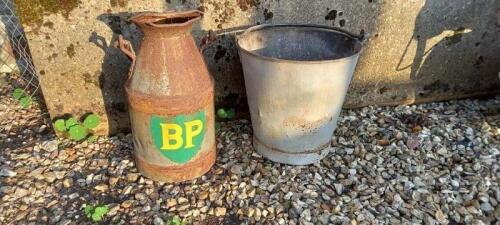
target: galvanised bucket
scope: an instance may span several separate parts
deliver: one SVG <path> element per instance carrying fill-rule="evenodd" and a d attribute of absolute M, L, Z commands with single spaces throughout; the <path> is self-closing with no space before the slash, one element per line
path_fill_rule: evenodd
<path fill-rule="evenodd" d="M 295 165 L 304 165 L 316 162 L 323 158 L 331 150 L 331 139 L 362 47 L 362 38 L 336 28 L 312 25 L 258 25 L 250 28 L 236 38 L 242 64 L 248 101 L 254 133 L 253 142 L 255 149 L 265 157 L 277 162 Z"/>

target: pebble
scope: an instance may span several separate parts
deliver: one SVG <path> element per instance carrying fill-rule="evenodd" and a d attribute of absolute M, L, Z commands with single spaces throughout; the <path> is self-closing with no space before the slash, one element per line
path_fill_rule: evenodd
<path fill-rule="evenodd" d="M 40 126 L 37 132 L 38 133 L 40 134 L 45 132 L 47 130 L 47 126 L 45 125 L 41 125 L 43 126 Z"/>
<path fill-rule="evenodd" d="M 133 159 L 133 139 L 131 134 L 122 134 L 109 138 L 101 137 L 93 143 L 82 142 L 78 143 L 54 137 L 49 122 L 45 123 L 40 111 L 34 107 L 28 112 L 17 107 L 4 110 L 12 123 L 0 122 L 0 144 L 7 147 L 0 152 L 0 175 L 2 179 L 0 209 L 0 224 L 36 224 L 68 224 L 78 223 L 87 224 L 91 221 L 81 215 L 83 204 L 107 204 L 109 208 L 104 221 L 119 224 L 167 224 L 167 218 L 176 215 L 194 224 L 284 224 L 297 225 L 330 224 L 490 224 L 500 217 L 500 190 L 495 171 L 499 168 L 497 157 L 500 153 L 497 139 L 500 135 L 498 112 L 499 97 L 487 100 L 465 100 L 393 107 L 368 107 L 342 111 L 332 141 L 335 150 L 318 163 L 307 166 L 292 166 L 275 163 L 263 157 L 253 150 L 250 120 L 221 121 L 216 135 L 218 152 L 216 164 L 206 175 L 193 180 L 175 184 L 153 181 L 139 174 Z M 18 132 L 20 127 L 36 132 Z"/>
<path fill-rule="evenodd" d="M 140 174 L 136 173 L 130 173 L 125 177 L 127 177 L 127 181 L 129 182 L 133 182 L 137 181 L 140 176 Z"/>
<path fill-rule="evenodd" d="M 494 210 L 493 209 L 493 208 L 490 203 L 486 202 L 482 203 L 480 205 L 481 212 L 482 210 L 484 213 L 488 213 Z"/>
<path fill-rule="evenodd" d="M 215 216 L 224 216 L 226 213 L 226 208 L 222 207 L 216 207 L 215 210 Z"/>
<path fill-rule="evenodd" d="M 2 167 L 1 169 L 0 167 L 0 176 L 7 177 L 12 177 L 17 175 L 17 173 L 6 167 Z"/>
<path fill-rule="evenodd" d="M 231 173 L 240 175 L 243 174 L 243 170 L 241 166 L 239 165 L 234 165 L 233 167 L 232 165 L 230 172 L 231 170 Z"/>
<path fill-rule="evenodd" d="M 177 200 L 178 204 L 182 204 L 187 203 L 190 201 L 188 199 L 183 197 L 179 197 Z"/>
<path fill-rule="evenodd" d="M 438 209 L 435 214 L 435 219 L 441 224 L 448 224 L 448 220 L 446 215 L 440 210 Z"/>
<path fill-rule="evenodd" d="M 447 155 L 448 152 L 446 148 L 441 148 L 437 150 L 437 154 L 442 155 Z"/>
<path fill-rule="evenodd" d="M 94 189 L 95 189 L 102 192 L 107 191 L 109 188 L 110 187 L 106 184 L 101 184 L 94 187 Z"/>
<path fill-rule="evenodd" d="M 204 200 L 208 198 L 209 193 L 206 191 L 202 191 L 204 192 L 200 192 L 199 196 L 198 194 L 198 199 L 200 200 Z"/>
<path fill-rule="evenodd" d="M 119 212 L 120 208 L 120 204 L 112 204 L 108 205 L 109 210 L 106 215 L 110 216 L 114 216 L 115 215 Z"/>
<path fill-rule="evenodd" d="M 156 225 L 165 225 L 165 223 L 160 217 L 156 216 L 155 216 L 153 220 L 153 224 Z"/>
<path fill-rule="evenodd" d="M 167 208 L 169 208 L 173 207 L 177 205 L 177 201 L 175 199 L 171 198 L 172 199 L 168 199 L 166 204 Z"/>
<path fill-rule="evenodd" d="M 77 193 L 73 193 L 69 195 L 68 198 L 71 199 L 75 199 L 79 197 L 80 195 Z"/>
<path fill-rule="evenodd" d="M 52 183 L 57 179 L 55 173 L 51 172 L 47 172 L 49 173 L 45 173 L 44 176 L 45 181 L 49 182 L 47 183 Z"/>
<path fill-rule="evenodd" d="M 49 140 L 51 141 L 46 141 L 42 142 L 41 147 L 43 149 L 47 151 L 47 152 L 51 152 L 59 150 L 58 149 L 58 144 L 57 140 Z"/>
<path fill-rule="evenodd" d="M 72 179 L 66 178 L 68 179 L 64 179 L 63 181 L 63 185 L 66 189 L 67 188 L 71 187 L 73 183 Z"/>
<path fill-rule="evenodd" d="M 14 193 L 14 198 L 21 198 L 27 195 L 28 195 L 29 192 L 27 192 L 29 191 L 23 188 L 16 188 L 15 192 Z"/>
<path fill-rule="evenodd" d="M 436 225 L 439 223 L 429 215 L 426 214 L 424 217 L 424 221 L 423 219 L 425 225 Z"/>
<path fill-rule="evenodd" d="M 311 213 L 310 209 L 306 209 L 301 213 L 300 217 L 306 221 L 311 221 Z"/>
<path fill-rule="evenodd" d="M 108 182 L 110 187 L 113 187 L 118 183 L 119 179 L 118 177 L 111 177 L 110 179 L 109 177 L 109 182 Z"/>
<path fill-rule="evenodd" d="M 126 208 L 130 208 L 135 202 L 136 201 L 130 199 L 128 200 L 127 200 L 121 203 L 121 207 Z"/>
<path fill-rule="evenodd" d="M 339 183 L 335 183 L 334 186 L 337 194 L 340 195 L 343 193 L 343 185 Z"/>

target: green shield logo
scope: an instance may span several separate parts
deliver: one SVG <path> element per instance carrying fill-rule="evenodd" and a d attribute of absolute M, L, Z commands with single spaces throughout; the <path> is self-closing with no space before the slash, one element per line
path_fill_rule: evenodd
<path fill-rule="evenodd" d="M 165 157 L 174 162 L 182 164 L 186 163 L 196 155 L 200 149 L 205 135 L 206 127 L 206 116 L 204 110 L 190 115 L 180 115 L 173 117 L 166 118 L 153 115 L 150 122 L 151 134 L 156 149 Z"/>

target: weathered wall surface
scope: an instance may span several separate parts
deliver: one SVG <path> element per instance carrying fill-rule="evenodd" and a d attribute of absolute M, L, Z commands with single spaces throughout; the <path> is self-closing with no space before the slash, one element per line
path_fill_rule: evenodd
<path fill-rule="evenodd" d="M 8 7 L 12 5 L 7 5 L 0 8 L 0 69 L 0 73 L 11 73 L 14 71 L 19 71 L 18 66 L 17 68 L 16 60 L 13 49 L 13 43 L 15 47 L 19 39 L 18 32 L 14 32 L 16 28 L 11 21 L 16 21 Z"/>
<path fill-rule="evenodd" d="M 465 0 L 432 0 L 422 1 L 385 1 L 377 21 L 375 32 L 371 33 L 364 53 L 357 68 L 356 76 L 352 84 L 347 103 L 350 107 L 371 104 L 395 104 L 432 101 L 478 95 L 500 91 L 500 81 L 497 74 L 500 70 L 500 41 L 495 32 L 495 12 L 498 7 L 495 0 L 483 0 L 479 1 Z"/>
<path fill-rule="evenodd" d="M 204 18 L 195 26 L 194 34 L 198 41 L 213 31 L 216 40 L 207 46 L 204 55 L 208 66 L 216 81 L 216 95 L 219 105 L 245 104 L 242 72 L 234 41 L 234 33 L 251 25 L 266 23 L 311 23 L 341 27 L 354 33 L 365 33 L 367 41 L 348 95 L 346 105 L 352 107 L 370 104 L 395 104 L 444 99 L 497 92 L 500 85 L 497 74 L 500 69 L 499 41 L 495 33 L 495 0 L 396 0 L 392 1 L 374 0 L 353 1 L 347 0 L 302 1 L 298 0 L 282 1 L 274 0 L 144 0 L 140 1 L 116 0 L 93 0 L 85 1 L 69 0 L 57 5 L 51 5 L 53 1 L 16 0 L 17 6 L 28 36 L 32 54 L 40 75 L 43 93 L 50 113 L 53 118 L 67 113 L 77 116 L 90 112 L 98 113 L 105 121 L 99 129 L 100 133 L 117 132 L 128 128 L 128 117 L 122 88 L 130 63 L 124 55 L 111 45 L 120 33 L 137 44 L 140 36 L 135 26 L 125 21 L 131 12 L 197 8 L 205 12 Z"/>
<path fill-rule="evenodd" d="M 0 69 L 0 73 L 10 73 L 16 70 L 18 70 L 14 54 L 12 48 L 11 40 L 9 40 L 9 36 L 8 31 L 5 25 L 5 22 L 3 22 L 3 15 L 1 15 L 2 19 L 0 21 L 0 63 L 1 61 Z"/>
<path fill-rule="evenodd" d="M 130 62 L 121 51 L 113 47 L 113 43 L 117 38 L 119 34 L 134 38 L 136 44 L 138 36 L 132 34 L 137 30 L 125 21 L 129 11 L 165 10 L 167 4 L 163 1 L 134 1 L 134 4 L 129 4 L 125 1 L 119 0 L 106 1 L 100 0 L 85 1 L 69 0 L 60 2 L 39 0 L 20 0 L 15 2 L 18 13 L 21 18 L 30 47 L 34 62 L 39 72 L 39 78 L 46 104 L 52 119 L 68 114 L 78 117 L 90 112 L 96 113 L 100 116 L 102 123 L 97 129 L 97 133 L 102 134 L 120 132 L 128 129 L 129 125 L 126 102 L 124 97 L 123 84 L 126 79 Z"/>

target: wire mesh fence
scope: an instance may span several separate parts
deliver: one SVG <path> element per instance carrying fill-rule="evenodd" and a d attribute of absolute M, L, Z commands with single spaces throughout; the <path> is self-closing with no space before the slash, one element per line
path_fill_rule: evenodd
<path fill-rule="evenodd" d="M 29 49 L 28 42 L 19 18 L 16 14 L 15 6 L 13 0 L 0 0 L 0 73 L 6 75 L 7 80 L 15 89 L 11 90 L 14 98 L 20 101 L 23 106 L 27 103 L 31 103 L 31 98 L 36 95 L 39 89 L 38 74 L 33 63 Z"/>

